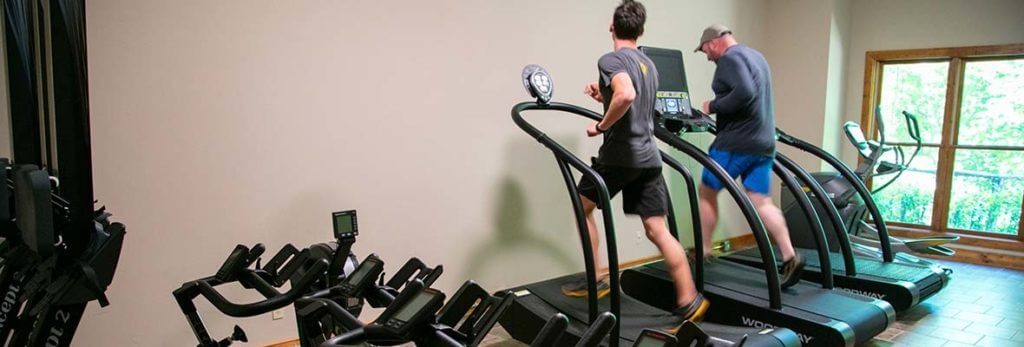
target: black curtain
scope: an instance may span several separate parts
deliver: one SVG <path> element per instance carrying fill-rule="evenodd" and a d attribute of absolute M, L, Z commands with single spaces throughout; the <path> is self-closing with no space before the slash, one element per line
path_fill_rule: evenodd
<path fill-rule="evenodd" d="M 5 39 L 5 57 L 7 65 L 8 93 L 10 108 L 12 152 L 15 162 L 25 164 L 44 165 L 37 90 L 35 60 L 37 54 L 35 40 L 33 0 L 3 0 L 3 8 Z"/>
<path fill-rule="evenodd" d="M 71 204 L 71 228 L 62 234 L 72 256 L 79 254 L 89 242 L 93 227 L 94 201 L 92 172 L 87 70 L 85 26 L 85 4 L 83 0 L 40 0 L 49 2 L 52 76 L 53 86 L 52 90 L 57 154 L 56 163 L 50 174 L 56 174 L 61 180 L 60 194 Z"/>

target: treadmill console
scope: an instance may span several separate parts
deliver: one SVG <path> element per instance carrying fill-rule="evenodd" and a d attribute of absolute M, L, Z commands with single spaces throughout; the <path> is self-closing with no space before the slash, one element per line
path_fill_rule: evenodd
<path fill-rule="evenodd" d="M 656 93 L 655 110 L 658 115 L 657 124 L 674 133 L 687 132 L 706 132 L 710 124 L 699 112 L 694 112 L 692 102 L 689 95 L 683 63 L 682 52 L 677 50 L 649 47 L 640 47 L 642 52 L 650 58 L 655 65 L 658 72 L 659 87 Z"/>
<path fill-rule="evenodd" d="M 383 261 L 373 254 L 369 254 L 360 264 L 346 279 L 337 286 L 338 290 L 344 295 L 348 297 L 356 297 L 360 295 L 363 289 L 368 287 L 373 284 L 374 280 L 379 277 L 383 270 L 384 265 Z"/>
<path fill-rule="evenodd" d="M 442 292 L 431 288 L 424 288 L 411 295 L 407 295 L 401 296 L 377 319 L 375 323 L 394 336 L 407 336 L 413 331 L 414 327 L 418 326 L 433 319 L 435 314 L 442 306 L 445 296 Z"/>
<path fill-rule="evenodd" d="M 354 239 L 358 234 L 358 228 L 356 210 L 349 210 L 347 211 L 341 211 L 332 213 L 333 226 L 334 230 L 335 238 L 339 240 Z"/>
<path fill-rule="evenodd" d="M 649 329 L 644 329 L 633 345 L 633 347 L 671 347 L 675 346 L 679 343 L 676 338 L 663 332 Z"/>

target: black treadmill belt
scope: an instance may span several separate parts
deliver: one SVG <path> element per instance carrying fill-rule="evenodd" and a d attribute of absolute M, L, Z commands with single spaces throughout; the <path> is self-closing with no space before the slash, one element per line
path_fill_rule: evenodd
<path fill-rule="evenodd" d="M 641 302 L 627 295 L 621 295 L 621 328 L 620 339 L 634 341 L 643 329 L 658 329 L 665 330 L 679 326 L 683 321 L 680 317 Z M 574 298 L 565 296 L 561 291 L 561 284 L 572 279 L 578 279 L 580 275 L 576 274 L 531 284 L 525 286 L 534 296 L 573 319 L 582 322 L 588 322 L 588 310 L 586 298 Z M 698 325 L 709 335 L 719 339 L 730 341 L 737 341 L 747 334 L 749 346 L 778 346 L 777 340 L 771 336 L 762 336 L 757 333 L 762 329 L 732 326 L 703 322 Z M 610 300 L 608 295 L 598 301 L 599 311 L 608 311 Z"/>
<path fill-rule="evenodd" d="M 856 268 L 858 273 L 914 283 L 917 283 L 936 273 L 925 267 L 898 262 L 886 263 L 879 260 L 856 256 L 854 258 Z M 816 250 L 801 248 L 794 249 L 803 256 L 808 266 L 820 269 L 820 260 Z M 830 262 L 835 275 L 840 276 L 845 275 L 845 263 L 841 254 L 830 252 Z M 755 248 L 734 252 L 734 254 L 752 260 L 761 259 L 759 251 Z M 773 248 L 777 259 L 781 259 L 781 254 L 777 248 Z"/>
<path fill-rule="evenodd" d="M 801 282 L 781 292 L 783 305 L 809 313 L 818 319 L 811 319 L 823 323 L 833 319 L 843 321 L 852 326 L 862 326 L 860 320 L 881 318 L 881 320 L 867 325 L 880 325 L 884 328 L 887 323 L 885 317 L 877 315 L 881 309 L 872 305 L 864 305 L 875 300 L 865 297 L 855 296 L 844 292 L 828 290 L 809 282 Z M 767 301 L 768 293 L 765 274 L 763 270 L 719 259 L 704 266 L 706 284 L 754 297 Z M 647 265 L 651 268 L 664 272 L 668 276 L 665 262 L 657 262 Z"/>
<path fill-rule="evenodd" d="M 905 264 L 896 262 L 888 263 L 876 260 L 865 258 L 856 257 L 854 258 L 857 271 L 862 273 L 904 281 L 913 283 L 917 283 L 931 276 L 935 275 L 935 273 L 925 268 Z M 842 265 L 840 257 L 840 264 Z"/>

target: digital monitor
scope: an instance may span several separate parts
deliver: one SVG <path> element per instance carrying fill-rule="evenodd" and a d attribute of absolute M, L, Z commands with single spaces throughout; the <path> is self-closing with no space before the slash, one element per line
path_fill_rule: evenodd
<path fill-rule="evenodd" d="M 249 248 L 243 245 L 236 245 L 235 249 L 232 252 L 227 258 L 215 275 L 216 278 L 224 282 L 227 282 L 232 280 L 236 272 L 242 268 L 247 260 L 250 251 Z"/>
<path fill-rule="evenodd" d="M 644 329 L 638 339 L 634 342 L 633 347 L 664 347 L 675 346 L 677 343 L 676 338 L 663 332 L 646 329 Z"/>
<path fill-rule="evenodd" d="M 861 148 L 866 147 L 867 141 L 862 130 L 858 124 L 851 122 L 847 122 L 844 126 L 844 130 L 848 138 L 856 147 Z"/>
<path fill-rule="evenodd" d="M 689 96 L 685 94 L 679 99 L 678 100 L 678 105 L 680 112 L 689 115 L 691 114 L 691 108 L 692 108 L 689 97 Z"/>
<path fill-rule="evenodd" d="M 692 116 L 691 105 L 681 51 L 651 47 L 641 47 L 642 51 L 649 57 L 654 64 L 658 73 L 658 89 L 656 93 L 656 109 L 668 117 L 676 115 Z"/>
<path fill-rule="evenodd" d="M 635 347 L 666 347 L 666 341 L 661 340 L 651 337 L 647 337 L 645 336 L 636 342 Z"/>
<path fill-rule="evenodd" d="M 334 232 L 336 239 L 352 238 L 358 235 L 358 225 L 357 221 L 356 210 L 350 210 L 348 211 L 344 211 L 334 212 L 332 215 Z"/>
<path fill-rule="evenodd" d="M 688 89 L 683 61 L 682 52 L 677 50 L 666 49 L 650 47 L 643 47 L 642 50 L 652 61 L 655 65 L 658 73 L 659 91 L 688 93 Z"/>
<path fill-rule="evenodd" d="M 408 322 L 419 312 L 425 308 L 425 306 L 429 304 L 434 295 L 429 292 L 425 291 L 417 294 L 417 296 L 411 300 L 398 311 L 392 318 L 392 319 L 404 322 Z"/>
<path fill-rule="evenodd" d="M 679 105 L 677 99 L 666 99 L 665 102 L 665 112 L 667 112 L 674 113 L 679 112 Z"/>
<path fill-rule="evenodd" d="M 347 282 L 351 285 L 356 285 L 360 284 L 363 280 L 372 270 L 374 263 L 373 265 L 369 259 L 356 268 L 358 269 L 348 277 Z"/>

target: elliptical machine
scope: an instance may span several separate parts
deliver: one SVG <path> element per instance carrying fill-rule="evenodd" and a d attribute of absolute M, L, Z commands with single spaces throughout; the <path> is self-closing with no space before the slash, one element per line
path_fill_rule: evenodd
<path fill-rule="evenodd" d="M 846 137 L 858 151 L 862 161 L 854 172 L 863 183 L 875 179 L 871 193 L 875 194 L 890 186 L 907 170 L 922 148 L 922 139 L 917 117 L 908 111 L 903 111 L 902 114 L 906 122 L 908 135 L 914 142 L 912 151 L 909 157 L 903 145 L 892 145 L 887 142 L 885 134 L 885 125 L 880 108 L 876 107 L 874 116 L 878 141 L 868 140 L 859 124 L 852 122 L 846 122 L 843 127 Z M 837 172 L 818 172 L 812 174 L 828 194 L 847 227 L 853 250 L 859 255 L 882 258 L 878 230 L 867 221 L 868 211 L 865 202 L 850 182 Z M 890 244 L 898 261 L 925 265 L 932 263 L 912 255 L 910 253 L 949 256 L 955 255 L 955 251 L 943 245 L 958 241 L 960 236 L 935 236 L 922 238 L 902 238 L 890 237 Z M 788 220 L 797 220 L 800 212 L 792 195 L 785 188 L 782 192 L 782 205 Z"/>
<path fill-rule="evenodd" d="M 872 194 L 878 193 L 893 183 L 908 169 L 910 164 L 921 150 L 922 142 L 917 117 L 908 111 L 901 112 L 907 122 L 908 134 L 915 142 L 913 153 L 907 158 L 902 145 L 891 146 L 886 143 L 884 122 L 879 108 L 875 108 L 875 119 L 877 126 L 878 142 L 866 140 L 860 126 L 854 122 L 844 123 L 844 133 L 858 151 L 863 160 L 856 172 L 864 182 L 884 176 L 891 176 L 883 182 L 879 180 L 873 182 Z M 936 236 L 923 238 L 892 238 L 892 243 L 897 251 L 947 256 L 955 255 L 955 250 L 943 245 L 959 241 L 959 236 Z M 850 225 L 851 241 L 877 249 L 878 236 L 877 229 L 865 222 L 866 212 L 861 202 L 858 212 L 850 220 L 856 224 Z M 883 156 L 889 152 L 893 153 L 893 161 L 883 160 Z"/>
<path fill-rule="evenodd" d="M 884 121 L 879 108 L 876 108 L 875 119 L 877 125 L 879 141 L 867 140 L 863 131 L 858 123 L 850 121 L 843 124 L 844 132 L 848 139 L 855 147 L 863 160 L 855 172 L 864 183 L 875 177 L 893 175 L 888 180 L 872 189 L 872 194 L 880 192 L 898 179 L 921 150 L 922 142 L 917 117 L 906 111 L 902 112 L 908 126 L 908 134 L 915 142 L 915 148 L 908 159 L 902 145 L 888 145 L 886 141 Z M 893 153 L 893 161 L 887 161 L 882 159 L 885 153 Z"/>

